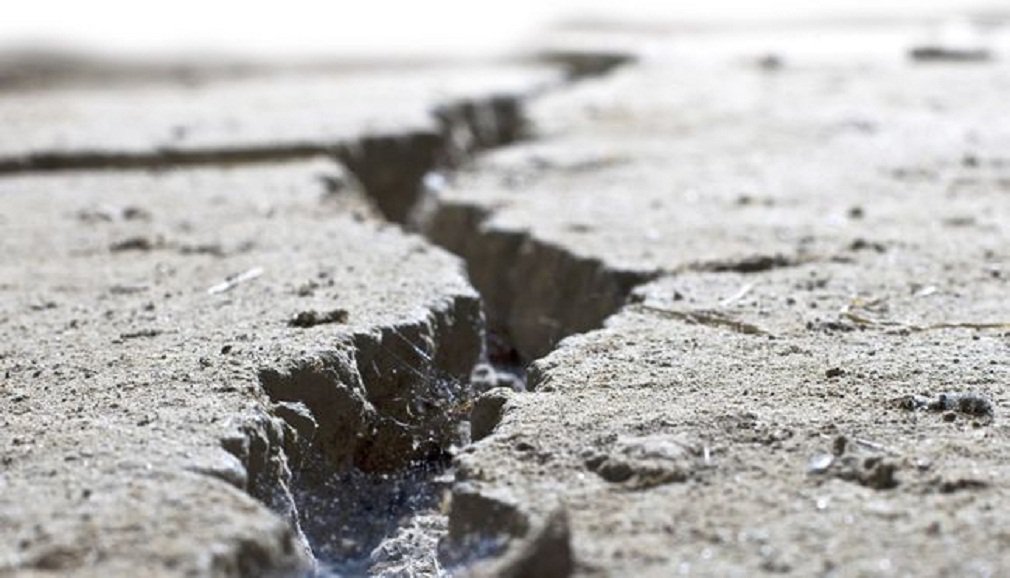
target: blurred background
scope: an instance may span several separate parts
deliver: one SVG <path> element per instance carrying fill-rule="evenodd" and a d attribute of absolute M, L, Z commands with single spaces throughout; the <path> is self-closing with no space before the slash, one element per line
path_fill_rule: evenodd
<path fill-rule="evenodd" d="M 132 0 L 37 0 L 7 4 L 0 22 L 0 50 L 7 52 L 30 51 L 85 52 L 96 56 L 147 57 L 211 55 L 256 57 L 263 59 L 322 56 L 375 57 L 483 57 L 523 50 L 523 44 L 547 28 L 566 22 L 613 22 L 654 25 L 658 22 L 697 25 L 725 24 L 742 25 L 774 21 L 791 21 L 865 19 L 938 19 L 960 14 L 983 15 L 1008 10 L 1005 0 L 777 0 L 758 2 L 742 0 L 708 0 L 704 2 L 679 2 L 656 0 L 583 0 L 484 2 L 461 0 L 432 0 L 422 1 L 374 0 L 359 2 L 288 0 L 281 2 L 254 2 L 238 0 L 175 0 L 171 2 L 139 2 Z"/>

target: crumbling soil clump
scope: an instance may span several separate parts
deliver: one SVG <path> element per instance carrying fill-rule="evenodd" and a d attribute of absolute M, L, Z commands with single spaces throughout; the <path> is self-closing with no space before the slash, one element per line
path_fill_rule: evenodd
<path fill-rule="evenodd" d="M 994 404 L 986 395 L 975 392 L 948 392 L 939 394 L 933 398 L 915 395 L 903 397 L 898 400 L 899 406 L 907 410 L 923 410 L 933 412 L 954 412 L 973 417 L 993 419 L 995 414 Z"/>
<path fill-rule="evenodd" d="M 347 323 L 350 314 L 344 309 L 335 309 L 329 311 L 321 312 L 313 310 L 302 311 L 295 315 L 288 323 L 289 327 L 302 328 L 309 328 L 324 324 L 339 323 Z"/>

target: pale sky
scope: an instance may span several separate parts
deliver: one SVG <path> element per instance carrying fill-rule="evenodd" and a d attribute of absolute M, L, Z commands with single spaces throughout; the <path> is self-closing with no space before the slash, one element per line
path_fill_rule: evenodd
<path fill-rule="evenodd" d="M 1003 2 L 990 0 L 711 0 L 687 2 L 652 0 L 512 0 L 489 2 L 474 0 L 328 0 L 286 0 L 269 2 L 260 0 L 31 0 L 7 2 L 0 20 L 0 47 L 51 46 L 86 49 L 104 53 L 139 55 L 182 52 L 250 53 L 269 56 L 350 54 L 355 55 L 429 55 L 495 53 L 521 48 L 522 40 L 559 18 L 602 16 L 653 22 L 659 20 L 763 20 L 789 18 L 915 14 L 925 15 L 962 10 L 972 7 L 998 7 Z"/>

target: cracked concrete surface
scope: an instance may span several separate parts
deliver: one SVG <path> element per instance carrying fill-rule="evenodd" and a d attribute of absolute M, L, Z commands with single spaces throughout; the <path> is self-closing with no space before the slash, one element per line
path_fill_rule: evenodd
<path fill-rule="evenodd" d="M 21 162 L 31 168 L 33 157 L 67 158 L 82 155 L 136 157 L 235 150 L 337 149 L 366 134 L 409 134 L 417 132 L 437 133 L 440 129 L 431 111 L 441 105 L 485 96 L 530 94 L 557 82 L 559 74 L 550 68 L 514 65 L 488 66 L 432 66 L 407 69 L 348 71 L 344 73 L 303 71 L 266 73 L 240 78 L 209 79 L 197 83 L 173 82 L 109 87 L 71 85 L 61 90 L 7 90 L 0 97 L 0 117 L 10 132 L 0 145 L 0 153 L 6 165 Z"/>
<path fill-rule="evenodd" d="M 1006 66 L 918 65 L 905 59 L 902 34 L 857 49 L 826 30 L 818 52 L 780 40 L 774 69 L 761 64 L 765 41 L 742 42 L 734 35 L 675 40 L 635 65 L 536 101 L 529 111 L 537 139 L 488 153 L 439 191 L 419 220 L 434 240 L 467 258 L 475 285 L 488 296 L 489 317 L 531 359 L 527 395 L 496 392 L 494 401 L 479 399 L 481 438 L 458 457 L 449 526 L 469 528 L 463 536 L 448 535 L 463 552 L 497 551 L 499 555 L 469 568 L 478 575 L 543 575 L 545 560 L 570 560 L 565 575 L 630 575 L 997 575 L 1009 566 L 1002 550 L 1006 433 L 1000 419 L 1007 377 L 1006 228 L 1007 125 L 999 119 Z M 530 529 L 564 514 L 566 541 L 547 540 Z M 978 396 L 980 405 L 942 403 L 944 391 Z M 611 314 L 602 329 L 585 333 L 584 322 Z"/>
<path fill-rule="evenodd" d="M 95 168 L 161 168 L 190 164 L 236 164 L 332 155 L 341 159 L 368 188 L 379 207 L 392 220 L 400 220 L 416 199 L 418 181 L 437 164 L 453 163 L 471 150 L 514 140 L 521 129 L 516 101 L 556 86 L 562 77 L 560 69 L 537 65 L 445 65 L 431 64 L 404 68 L 391 66 L 337 71 L 307 67 L 250 72 L 240 75 L 200 76 L 200 80 L 172 79 L 104 85 L 78 80 L 56 90 L 21 88 L 0 92 L 0 119 L 8 135 L 0 141 L 0 173 Z"/>
<path fill-rule="evenodd" d="M 752 63 L 759 49 L 743 47 L 719 59 L 695 56 L 688 46 L 535 101 L 529 113 L 537 138 L 527 145 L 506 147 L 483 156 L 436 196 L 438 200 L 420 218 L 432 239 L 468 259 L 475 284 L 488 299 L 491 314 L 531 359 L 544 354 L 563 336 L 591 328 L 574 322 L 583 315 L 599 320 L 615 310 L 631 285 L 651 276 L 695 268 L 733 268 L 733 262 L 764 258 L 786 263 L 831 259 L 855 244 L 914 244 L 939 250 L 1004 253 L 999 213 L 1004 188 L 1001 151 L 1008 145 L 1007 128 L 993 121 L 1002 107 L 1000 86 L 1010 80 L 1003 67 L 917 67 L 890 57 L 902 44 L 884 43 L 879 54 L 834 65 L 836 54 L 771 73 Z M 564 284 L 586 276 L 589 286 L 556 291 L 555 271 Z M 542 274 L 526 263 L 540 262 Z"/>
<path fill-rule="evenodd" d="M 2 315 L 4 377 L 3 568 L 101 575 L 155 572 L 210 575 L 274 575 L 310 567 L 288 481 L 311 446 L 326 454 L 334 468 L 353 463 L 366 471 L 380 471 L 442 453 L 456 432 L 446 413 L 465 397 L 464 385 L 483 345 L 480 305 L 455 258 L 380 222 L 353 180 L 329 161 L 227 169 L 189 169 L 160 174 L 73 173 L 5 179 L 0 185 L 5 210 Z M 302 312 L 342 310 L 341 321 L 307 328 L 290 325 Z M 275 401 L 299 404 L 303 418 L 296 412 L 275 412 Z"/>
<path fill-rule="evenodd" d="M 666 278 L 638 289 L 627 307 L 600 330 L 569 338 L 531 367 L 530 394 L 510 396 L 496 430 L 459 459 L 459 492 L 494 491 L 518 505 L 516 516 L 547 517 L 565 503 L 578 575 L 665 575 L 683 568 L 702 575 L 747 575 L 773 573 L 864 575 L 888 574 L 895 569 L 918 575 L 982 573 L 1006 566 L 999 544 L 1003 526 L 1005 426 L 986 417 L 909 411 L 903 403 L 904 397 L 970 390 L 993 400 L 997 408 L 1006 403 L 1007 361 L 1005 281 L 962 263 L 907 263 L 917 257 L 901 252 L 841 264 L 813 264 L 756 275 L 695 273 Z M 898 486 L 875 487 L 864 467 L 873 460 L 884 460 Z M 815 472 L 809 463 L 828 455 L 836 468 Z M 932 279 L 936 292 L 923 295 L 911 279 Z M 733 330 L 742 322 L 765 330 L 760 334 Z M 744 287 L 754 287 L 732 304 L 721 305 Z M 670 317 L 666 312 L 708 313 L 697 317 Z M 1000 327 L 973 328 L 1001 319 Z M 833 453 L 840 442 L 847 449 L 838 457 Z"/>
<path fill-rule="evenodd" d="M 3 368 L 2 572 L 29 575 L 272 575 L 329 574 L 505 576 L 1001 575 L 1010 564 L 1005 554 L 1007 334 L 1008 126 L 1002 116 L 1007 69 L 1000 61 L 918 63 L 908 57 L 914 24 L 695 32 L 587 31 L 579 50 L 561 57 L 578 83 L 558 85 L 559 71 L 488 69 L 494 90 L 460 70 L 383 77 L 240 79 L 194 88 L 196 99 L 140 90 L 166 114 L 155 119 L 127 97 L 107 105 L 72 92 L 0 96 L 28 138 L 3 140 L 9 174 L 0 179 L 2 242 L 0 328 Z M 140 120 L 120 135 L 99 128 L 128 108 Z M 529 362 L 526 387 L 494 371 Z M 194 121 L 199 130 L 165 145 L 173 123 Z M 578 75 L 601 62 L 624 63 L 602 77 Z M 389 130 L 374 132 L 369 121 L 395 109 Z M 54 101 L 84 113 L 68 121 L 58 120 Z M 448 78 L 463 88 L 447 95 L 432 88 Z M 330 160 L 277 162 L 321 152 Z M 255 94 L 234 111 L 219 104 Z M 993 28 L 993 45 L 1005 46 L 1005 32 Z M 77 167 L 106 171 L 35 173 Z"/>

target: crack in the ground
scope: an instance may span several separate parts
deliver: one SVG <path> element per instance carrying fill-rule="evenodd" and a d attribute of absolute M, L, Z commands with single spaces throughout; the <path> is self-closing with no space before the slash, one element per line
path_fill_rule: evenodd
<path fill-rule="evenodd" d="M 450 518 L 440 502 L 451 486 L 446 449 L 482 435 L 481 428 L 494 427 L 494 413 L 485 411 L 501 390 L 525 390 L 525 362 L 546 353 L 563 337 L 599 327 L 604 319 L 619 308 L 635 286 L 650 279 L 651 275 L 610 270 L 598 261 L 578 259 L 559 248 L 521 238 L 482 238 L 477 231 L 480 219 L 464 219 L 472 228 L 421 227 L 424 235 L 464 259 L 490 321 L 485 327 L 485 350 L 468 383 L 454 382 L 453 392 L 438 405 L 444 438 L 436 439 L 428 432 L 413 432 L 402 439 L 434 441 L 426 455 L 405 451 L 408 459 L 395 460 L 378 476 L 366 472 L 376 452 L 384 456 L 394 445 L 369 447 L 361 464 L 350 458 L 355 468 L 333 468 L 333 456 L 311 458 L 307 466 L 297 467 L 291 481 L 302 526 L 321 564 L 321 574 L 444 574 L 443 565 L 474 561 L 475 550 L 459 547 L 461 517 Z M 443 144 L 420 155 L 403 148 L 396 140 L 366 142 L 347 164 L 389 220 L 409 226 L 425 191 L 424 178 L 436 171 L 451 170 L 477 152 L 513 142 L 525 134 L 524 100 L 517 97 L 495 97 L 484 103 L 477 101 L 458 102 L 438 110 Z M 609 59 L 601 66 L 596 57 L 571 64 L 571 79 L 600 74 L 629 59 Z M 536 309 L 537 320 L 524 319 L 519 312 L 540 300 L 549 307 Z M 557 535 L 556 523 L 531 530 L 534 534 Z M 493 255 L 468 255 L 467 248 L 483 253 L 489 245 L 503 251 Z M 413 364 L 394 354 L 385 360 L 408 368 Z M 570 279 L 570 288 L 554 288 L 552 278 Z M 404 170 L 396 157 L 421 159 Z M 529 279 L 541 279 L 532 291 L 519 291 Z M 438 232 L 457 236 L 459 244 L 448 243 Z M 454 438 L 450 426 L 454 424 L 467 428 Z M 377 380 L 385 371 L 362 372 Z M 472 414 L 484 421 L 468 428 Z M 429 384 L 434 376 L 412 375 Z M 545 325 L 540 321 L 547 316 L 555 321 Z M 587 63 L 600 65 L 583 71 Z M 342 506 L 351 505 L 351 512 L 342 511 Z M 503 275 L 510 282 L 499 285 Z M 269 378 L 263 383 L 270 392 Z"/>
<path fill-rule="evenodd" d="M 474 559 L 470 553 L 438 551 L 444 537 L 463 533 L 467 525 L 446 515 L 441 502 L 451 480 L 446 475 L 453 447 L 470 443 L 470 407 L 487 409 L 488 402 L 475 403 L 476 395 L 487 390 L 524 389 L 523 363 L 546 353 L 564 336 L 596 328 L 621 305 L 632 288 L 647 279 L 641 274 L 608 270 L 600 261 L 577 259 L 560 248 L 518 237 L 478 235 L 479 219 L 456 231 L 459 246 L 427 229 L 428 237 L 464 258 L 483 300 L 460 298 L 421 321 L 386 328 L 379 334 L 355 335 L 348 344 L 281 367 L 263 368 L 258 381 L 274 406 L 243 424 L 236 436 L 221 441 L 240 466 L 204 471 L 250 493 L 288 521 L 318 562 L 318 575 L 403 574 L 442 574 L 444 562 Z M 405 225 L 423 193 L 425 177 L 436 171 L 452 170 L 477 152 L 516 141 L 525 135 L 524 97 L 500 96 L 451 102 L 433 111 L 438 131 L 366 136 L 348 144 L 304 144 L 240 148 L 172 150 L 132 154 L 93 152 L 54 153 L 0 159 L 0 174 L 78 170 L 168 169 L 197 165 L 240 165 L 328 155 L 347 167 L 388 220 Z M 625 55 L 555 56 L 554 61 L 568 65 L 570 81 L 601 74 L 629 60 Z M 569 280 L 561 289 L 553 285 L 555 277 Z M 482 309 L 495 320 L 487 327 Z"/>
<path fill-rule="evenodd" d="M 462 299 L 420 322 L 387 328 L 378 335 L 356 335 L 342 354 L 335 350 L 259 373 L 260 384 L 273 404 L 270 414 L 249 422 L 237 438 L 224 440 L 224 447 L 240 461 L 245 471 L 207 471 L 247 491 L 287 519 L 319 562 L 319 575 L 438 574 L 506 551 L 504 563 L 515 576 L 550 570 L 551 575 L 565 575 L 572 564 L 563 509 L 542 520 L 531 520 L 522 506 L 458 486 L 452 487 L 452 502 L 447 511 L 441 503 L 452 482 L 448 473 L 454 448 L 490 434 L 501 417 L 511 391 L 524 389 L 524 364 L 550 353 L 562 338 L 600 328 L 605 320 L 625 306 L 632 290 L 660 273 L 616 269 L 601 260 L 583 257 L 528 234 L 488 227 L 489 212 L 476 206 L 443 204 L 423 217 L 419 212 L 427 176 L 456 168 L 474 153 L 514 142 L 525 136 L 524 98 L 513 95 L 452 102 L 432 112 L 438 121 L 438 131 L 368 136 L 346 145 L 305 145 L 219 150 L 163 150 L 150 154 L 122 155 L 98 153 L 36 155 L 21 159 L 0 159 L 0 173 L 81 169 L 166 169 L 179 166 L 258 163 L 324 154 L 347 166 L 383 214 L 392 222 L 417 226 L 428 239 L 462 258 L 481 299 Z M 774 256 L 698 265 L 701 271 L 749 273 L 796 265 L 795 260 Z M 571 80 L 601 74 L 630 59 L 613 55 L 569 61 Z M 713 315 L 689 313 L 681 319 L 754 334 L 754 328 Z M 520 549 L 509 548 L 511 538 L 519 539 Z M 504 527 L 509 540 L 497 541 Z"/>
<path fill-rule="evenodd" d="M 642 304 L 636 304 L 635 308 L 658 316 L 691 324 L 720 328 L 746 335 L 771 335 L 771 333 L 756 325 L 734 319 L 723 312 L 712 310 L 679 311 Z"/>
<path fill-rule="evenodd" d="M 301 430 L 301 434 L 284 437 L 282 461 L 290 468 L 286 472 L 274 466 L 274 484 L 259 488 L 257 497 L 294 517 L 319 563 L 320 575 L 356 575 L 370 572 L 373 564 L 410 564 L 412 560 L 400 560 L 385 541 L 401 529 L 401 521 L 436 513 L 442 487 L 437 478 L 448 462 L 448 448 L 466 441 L 459 433 L 460 407 L 470 396 L 469 374 L 481 355 L 482 325 L 479 301 L 474 297 L 457 299 L 418 322 L 389 327 L 376 334 L 354 335 L 349 353 L 331 352 L 298 361 L 284 369 L 268 368 L 261 371 L 260 382 L 289 430 Z M 437 538 L 438 520 L 433 520 L 416 538 L 421 544 Z M 252 467 L 249 475 L 254 478 L 259 468 Z"/>
<path fill-rule="evenodd" d="M 614 270 L 598 259 L 584 258 L 522 232 L 503 230 L 485 226 L 490 214 L 485 209 L 465 204 L 444 204 L 419 218 L 419 227 L 430 240 L 465 260 L 471 281 L 481 294 L 489 317 L 489 326 L 515 347 L 523 360 L 530 361 L 547 354 L 564 337 L 601 327 L 603 321 L 623 305 L 633 288 L 654 278 L 657 273 L 653 271 Z"/>
<path fill-rule="evenodd" d="M 705 261 L 693 263 L 682 268 L 683 271 L 721 273 L 735 273 L 748 274 L 764 272 L 782 268 L 796 267 L 806 263 L 816 261 L 814 257 L 791 257 L 780 254 L 754 255 L 746 258 Z"/>

